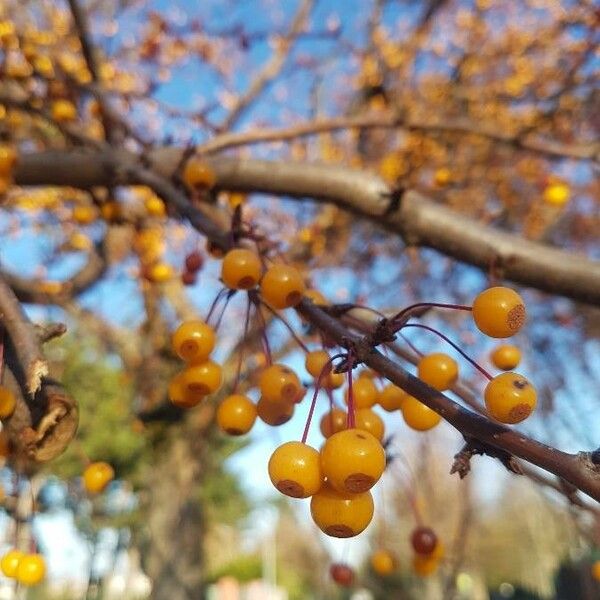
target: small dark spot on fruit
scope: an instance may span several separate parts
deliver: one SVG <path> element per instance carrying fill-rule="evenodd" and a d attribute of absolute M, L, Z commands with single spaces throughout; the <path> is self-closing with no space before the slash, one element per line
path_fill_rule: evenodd
<path fill-rule="evenodd" d="M 291 497 L 298 498 L 303 497 L 304 493 L 304 488 L 298 482 L 291 480 L 283 480 L 278 482 L 276 488 L 282 493 Z"/>
<path fill-rule="evenodd" d="M 342 524 L 337 524 L 329 526 L 325 529 L 325 533 L 331 537 L 344 538 L 352 537 L 354 535 L 354 531 L 346 525 Z"/>
<path fill-rule="evenodd" d="M 531 406 L 527 404 L 522 403 L 517 405 L 510 410 L 509 415 L 509 422 L 514 424 L 524 420 L 531 414 L 532 410 Z"/>
<path fill-rule="evenodd" d="M 241 289 L 249 289 L 255 286 L 257 284 L 256 283 L 255 279 L 249 276 L 248 276 L 241 278 L 238 282 L 237 286 Z"/>
<path fill-rule="evenodd" d="M 287 304 L 292 305 L 299 303 L 302 298 L 302 296 L 299 292 L 295 291 L 290 293 L 286 296 L 286 300 Z"/>
<path fill-rule="evenodd" d="M 344 486 L 346 490 L 352 493 L 362 493 L 368 491 L 375 483 L 375 479 L 372 477 L 363 473 L 354 473 L 346 478 L 344 482 Z"/>
<path fill-rule="evenodd" d="M 235 436 L 243 435 L 244 432 L 242 430 L 235 428 L 227 428 L 226 431 L 227 434 Z"/>

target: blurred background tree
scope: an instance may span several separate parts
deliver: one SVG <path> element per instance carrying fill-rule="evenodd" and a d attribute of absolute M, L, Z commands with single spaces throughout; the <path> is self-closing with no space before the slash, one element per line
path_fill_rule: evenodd
<path fill-rule="evenodd" d="M 46 347 L 54 372 L 81 407 L 78 439 L 48 470 L 72 481 L 81 473 L 86 458 L 109 461 L 138 500 L 128 517 L 95 518 L 98 524 L 129 528 L 156 598 L 174 600 L 203 597 L 206 583 L 224 574 L 250 578 L 258 574 L 260 549 L 241 549 L 246 516 L 254 503 L 248 491 L 249 472 L 240 482 L 226 462 L 233 453 L 264 442 L 263 429 L 241 444 L 222 438 L 213 425 L 214 402 L 185 414 L 167 402 L 167 382 L 178 366 L 167 344 L 176 322 L 205 313 L 219 288 L 218 267 L 173 200 L 127 178 L 147 164 L 168 182 L 195 147 L 216 172 L 217 187 L 191 201 L 220 224 L 229 223 L 235 205 L 289 256 L 306 267 L 307 277 L 334 302 L 365 303 L 383 312 L 426 299 L 468 303 L 484 285 L 514 278 L 515 257 L 492 246 L 469 256 L 456 250 L 456 239 L 406 229 L 394 216 L 411 205 L 407 191 L 465 218 L 465 234 L 488 227 L 588 258 L 590 290 L 598 280 L 599 232 L 598 7 L 589 1 L 433 0 L 303 0 L 288 3 L 210 0 L 205 2 L 5 0 L 0 9 L 0 138 L 22 154 L 12 181 L 1 176 L 0 248 L 2 275 L 36 321 L 66 321 L 70 334 Z M 548 598 L 565 586 L 564 578 L 580 581 L 569 565 L 593 559 L 596 510 L 580 510 L 556 490 L 533 490 L 531 480 L 503 483 L 491 499 L 446 476 L 461 436 L 430 434 L 425 443 L 388 420 L 388 429 L 412 448 L 428 449 L 412 457 L 418 477 L 400 476 L 398 498 L 386 482 L 389 543 L 401 558 L 400 576 L 383 583 L 365 566 L 360 575 L 378 597 L 481 597 L 505 583 Z M 518 341 L 541 398 L 538 413 L 521 431 L 572 453 L 597 448 L 600 357 L 598 294 L 571 288 L 552 273 L 531 282 L 518 275 L 531 319 Z M 281 507 L 275 531 L 281 578 L 291 597 L 336 597 L 327 577 L 328 554 L 299 516 Z M 407 485 L 428 501 L 423 510 L 449 542 L 443 573 L 424 584 L 410 575 L 406 540 L 413 523 L 403 490 Z M 371 176 L 374 190 L 387 183 L 384 210 L 354 202 L 351 189 L 334 203 L 297 201 L 293 190 L 311 178 L 304 165 L 313 161 L 344 177 L 363 172 Z M 430 314 L 425 322 L 449 333 L 485 365 L 492 345 L 466 328 L 460 316 Z M 221 356 L 231 380 L 245 309 L 233 300 L 221 332 Z M 206 262 L 198 281 L 185 280 L 184 256 L 199 248 Z M 274 322 L 268 332 L 279 355 L 298 362 L 284 331 Z M 270 195 L 286 165 L 299 165 L 302 176 L 287 191 Z M 252 170 L 256 160 L 272 160 L 264 180 L 236 178 L 236 168 Z M 247 353 L 243 371 L 250 373 L 262 364 L 258 339 Z M 410 337 L 422 352 L 438 348 L 428 336 Z M 479 394 L 482 383 L 468 369 L 461 378 Z M 73 169 L 69 159 L 90 157 L 91 168 Z M 474 472 L 486 481 L 498 474 L 490 460 L 481 459 L 491 473 Z M 592 581 L 581 585 L 581 598 L 594 597 Z M 564 576 L 557 585 L 553 580 L 562 563 Z"/>

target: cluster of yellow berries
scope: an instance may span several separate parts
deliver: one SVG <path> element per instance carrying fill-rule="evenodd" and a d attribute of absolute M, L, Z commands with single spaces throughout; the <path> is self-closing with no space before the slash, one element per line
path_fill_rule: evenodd
<path fill-rule="evenodd" d="M 349 397 L 349 385 L 345 395 L 348 412 L 334 406 L 321 419 L 320 428 L 325 440 L 320 452 L 303 441 L 286 442 L 275 450 L 269 460 L 268 471 L 273 485 L 284 495 L 299 499 L 310 498 L 312 519 L 326 535 L 342 538 L 356 536 L 366 528 L 373 518 L 374 506 L 371 490 L 381 477 L 386 467 L 386 455 L 382 444 L 385 433 L 384 421 L 373 409 L 377 403 L 387 412 L 400 411 L 408 426 L 418 431 L 429 431 L 441 421 L 440 415 L 392 383 L 379 390 L 374 380 L 376 373 L 365 369 L 352 384 L 352 403 Z M 216 418 L 219 429 L 230 435 L 242 435 L 250 431 L 258 417 L 268 425 L 278 426 L 291 419 L 296 404 L 302 400 L 306 391 L 297 374 L 284 364 L 270 364 L 260 373 L 258 384 L 260 399 L 256 404 L 245 395 L 234 393 L 223 399 L 217 409 Z M 235 248 L 222 255 L 221 280 L 229 290 L 255 290 L 255 298 L 277 310 L 293 307 L 306 295 L 323 304 L 323 297 L 307 291 L 301 273 L 291 266 L 279 263 L 266 267 L 259 253 L 246 248 Z M 222 381 L 221 367 L 209 358 L 216 341 L 215 331 L 205 322 L 197 320 L 182 323 L 172 336 L 173 351 L 188 364 L 186 369 L 171 379 L 168 396 L 175 405 L 189 409 L 218 390 Z M 498 287 L 486 290 L 475 299 L 472 314 L 477 327 L 488 336 L 505 339 L 520 330 L 525 320 L 525 306 L 514 290 Z M 494 418 L 505 423 L 516 423 L 528 416 L 535 405 L 535 390 L 524 377 L 510 371 L 492 378 L 485 391 L 486 407 Z M 452 388 L 460 374 L 457 362 L 447 354 L 437 352 L 422 356 L 417 366 L 418 378 L 440 392 Z M 331 391 L 344 385 L 345 375 L 333 372 L 331 356 L 324 350 L 307 351 L 305 368 L 315 380 L 315 386 Z M 424 576 L 435 570 L 442 553 L 441 546 L 424 550 L 422 543 L 415 556 L 414 569 Z M 504 369 L 515 367 L 521 357 L 517 348 L 507 346 L 496 349 L 493 360 Z M 392 554 L 382 549 L 373 557 L 373 569 L 383 574 L 390 571 L 395 563 Z M 195 172 L 200 185 L 205 186 L 204 170 Z M 195 179 L 185 170 L 184 178 L 191 187 Z M 190 171 L 194 164 L 191 160 L 186 164 Z"/>
<path fill-rule="evenodd" d="M 356 536 L 368 526 L 373 517 L 374 505 L 370 490 L 382 476 L 386 465 L 386 455 L 381 442 L 368 432 L 356 427 L 337 432 L 328 437 L 320 452 L 303 442 L 287 442 L 277 448 L 269 459 L 268 470 L 272 483 L 281 493 L 294 498 L 311 498 L 311 514 L 314 521 L 323 532 L 332 537 L 344 538 Z"/>
<path fill-rule="evenodd" d="M 210 359 L 216 340 L 216 336 L 212 327 L 200 320 L 183 322 L 174 333 L 172 337 L 172 348 L 179 357 L 186 362 L 186 368 L 173 377 L 169 385 L 169 397 L 172 403 L 182 408 L 191 408 L 200 403 L 206 396 L 215 392 L 220 388 L 222 381 L 222 370 L 219 364 Z"/>
<path fill-rule="evenodd" d="M 46 573 L 46 566 L 45 561 L 42 555 L 37 553 L 25 553 L 17 549 L 11 549 L 3 555 L 0 561 L 0 569 L 5 576 L 9 578 L 15 579 L 21 584 L 27 586 L 35 586 L 42 582 Z"/>
<path fill-rule="evenodd" d="M 241 394 L 234 394 L 224 399 L 217 412 L 217 421 L 222 430 L 233 435 L 241 435 L 248 432 L 253 425 L 257 415 L 269 425 L 279 425 L 291 418 L 294 403 L 302 399 L 304 390 L 296 374 L 286 366 L 277 364 L 267 367 L 260 377 L 261 398 L 257 405 Z M 172 336 L 172 347 L 175 353 L 187 363 L 187 368 L 172 379 L 169 386 L 169 398 L 176 405 L 185 408 L 196 406 L 204 397 L 219 390 L 222 380 L 221 367 L 209 359 L 216 340 L 215 331 L 206 323 L 199 320 L 183 322 Z M 301 300 L 306 289 L 300 273 L 293 267 L 281 264 L 274 264 L 263 273 L 263 264 L 257 253 L 244 248 L 236 248 L 226 253 L 222 260 L 221 279 L 230 290 L 250 290 L 260 285 L 260 298 L 274 308 L 279 310 L 293 306 Z M 190 159 L 186 166 L 194 163 Z"/>
<path fill-rule="evenodd" d="M 12 174 L 17 161 L 18 156 L 17 152 L 13 146 L 6 144 L 0 144 L 0 196 L 6 193 L 12 183 Z"/>
<path fill-rule="evenodd" d="M 500 345 L 492 354 L 492 362 L 499 368 L 507 371 L 491 379 L 484 392 L 485 405 L 490 415 L 499 422 L 507 424 L 516 424 L 527 418 L 533 411 L 537 403 L 537 396 L 535 388 L 524 376 L 509 370 L 518 365 L 521 357 L 519 349 L 511 345 Z M 473 304 L 472 310 L 475 323 L 482 332 L 493 338 L 508 338 L 518 332 L 526 321 L 526 311 L 524 302 L 517 292 L 505 287 L 492 287 L 479 294 Z"/>

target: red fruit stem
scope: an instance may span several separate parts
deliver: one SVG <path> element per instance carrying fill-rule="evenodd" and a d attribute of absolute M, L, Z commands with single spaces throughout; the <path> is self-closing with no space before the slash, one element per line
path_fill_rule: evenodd
<path fill-rule="evenodd" d="M 334 407 L 333 394 L 331 388 L 327 388 L 327 392 L 329 403 L 329 412 L 330 428 L 332 432 L 334 428 L 334 424 L 333 413 Z"/>
<path fill-rule="evenodd" d="M 417 349 L 415 345 L 403 334 L 400 331 L 399 334 L 407 345 L 409 346 L 412 351 L 420 357 L 424 356 L 424 353 L 423 353 Z"/>
<path fill-rule="evenodd" d="M 308 348 L 295 332 L 289 322 L 274 309 L 266 303 L 261 300 L 261 304 L 277 319 L 284 324 L 295 341 L 307 355 L 309 351 Z"/>
<path fill-rule="evenodd" d="M 316 400 L 321 387 L 321 382 L 323 377 L 331 372 L 333 361 L 346 355 L 340 353 L 330 358 L 321 370 L 315 382 L 313 397 L 311 403 L 301 442 L 306 443 L 316 404 Z M 331 395 L 330 397 L 330 406 L 332 402 Z"/>
<path fill-rule="evenodd" d="M 411 317 L 410 313 L 421 308 L 439 308 L 468 311 L 472 311 L 472 306 L 446 303 L 441 303 L 421 302 L 409 306 L 403 309 L 391 318 L 392 323 L 399 321 L 403 318 L 409 319 Z"/>
<path fill-rule="evenodd" d="M 217 294 L 214 299 L 212 303 L 206 318 L 205 321 L 208 325 L 209 323 L 212 315 L 217 306 L 224 294 L 228 292 L 227 288 L 222 288 Z"/>
<path fill-rule="evenodd" d="M 238 359 L 235 378 L 232 392 L 234 395 L 237 391 L 239 384 L 244 353 L 245 349 L 248 330 L 250 318 L 250 312 L 252 304 L 250 297 L 248 297 L 244 323 L 244 332 L 239 351 Z"/>
<path fill-rule="evenodd" d="M 453 342 L 446 336 L 434 328 L 428 326 L 423 324 L 412 323 L 410 324 L 404 324 L 402 328 L 414 327 L 426 330 L 436 334 L 463 356 L 465 359 L 490 381 L 494 378 L 482 367 L 474 360 L 467 355 L 457 344 Z"/>
<path fill-rule="evenodd" d="M 214 327 L 215 333 L 217 332 L 220 327 L 222 321 L 227 308 L 230 301 L 233 296 L 231 289 L 227 295 L 225 302 Z"/>
<path fill-rule="evenodd" d="M 348 357 L 348 403 L 347 428 L 351 429 L 355 428 L 355 410 L 353 394 L 353 383 L 352 374 L 353 358 L 349 352 Z"/>

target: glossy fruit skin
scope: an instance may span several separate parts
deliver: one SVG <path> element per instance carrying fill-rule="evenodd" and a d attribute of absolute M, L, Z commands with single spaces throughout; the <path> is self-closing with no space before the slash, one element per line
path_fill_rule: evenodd
<path fill-rule="evenodd" d="M 260 279 L 262 271 L 262 266 L 259 256 L 253 251 L 243 248 L 236 248 L 226 253 L 222 261 L 221 278 L 224 284 L 230 289 L 247 290 L 256 287 Z"/>
<path fill-rule="evenodd" d="M 347 415 L 345 411 L 333 407 L 333 410 L 326 412 L 321 419 L 320 424 L 320 431 L 325 438 L 329 438 L 333 434 L 346 429 L 347 419 Z"/>
<path fill-rule="evenodd" d="M 325 350 L 316 350 L 308 353 L 305 358 L 305 369 L 317 380 L 323 368 L 326 366 L 330 359 L 330 355 Z M 329 365 L 328 373 L 324 373 L 320 381 L 321 387 L 325 388 L 334 389 L 342 386 L 345 379 L 344 373 L 331 373 L 331 365 Z"/>
<path fill-rule="evenodd" d="M 430 555 L 435 549 L 438 542 L 437 536 L 431 528 L 423 526 L 419 526 L 412 531 L 411 538 L 411 544 L 415 552 L 422 555 Z"/>
<path fill-rule="evenodd" d="M 326 482 L 317 493 L 312 496 L 310 506 L 312 519 L 322 531 L 330 537 L 343 538 L 354 537 L 363 531 L 372 520 L 374 509 L 373 499 L 370 492 L 358 494 L 344 494 L 335 490 Z"/>
<path fill-rule="evenodd" d="M 339 585 L 345 587 L 349 587 L 353 584 L 354 580 L 354 573 L 353 569 L 349 565 L 339 563 L 335 563 L 330 566 L 330 575 L 333 581 Z"/>
<path fill-rule="evenodd" d="M 328 362 L 331 356 L 324 350 L 317 350 L 307 353 L 305 360 L 305 367 L 309 374 L 313 376 L 315 379 L 318 378 L 322 370 Z M 328 369 L 331 370 L 331 365 Z"/>
<path fill-rule="evenodd" d="M 520 349 L 516 346 L 508 344 L 504 344 L 496 347 L 489 357 L 496 368 L 506 371 L 509 371 L 517 367 L 521 360 L 521 354 Z"/>
<path fill-rule="evenodd" d="M 46 572 L 46 568 L 45 561 L 42 555 L 38 554 L 26 554 L 19 562 L 16 577 L 17 581 L 23 585 L 28 586 L 34 586 L 39 584 L 44 579 Z"/>
<path fill-rule="evenodd" d="M 426 431 L 431 429 L 438 425 L 441 420 L 441 416 L 412 396 L 407 395 L 403 404 L 402 411 L 403 417 L 407 425 L 411 428 L 418 431 Z"/>
<path fill-rule="evenodd" d="M 194 395 L 198 394 L 207 395 L 216 392 L 220 387 L 222 383 L 222 369 L 220 365 L 211 360 L 207 360 L 201 363 L 194 363 L 183 371 L 182 376 L 182 384 L 184 388 L 184 393 Z"/>
<path fill-rule="evenodd" d="M 187 187 L 192 190 L 204 190 L 212 188 L 216 183 L 216 175 L 213 169 L 206 163 L 199 158 L 192 156 L 187 161 L 183 170 L 182 178 Z"/>
<path fill-rule="evenodd" d="M 290 420 L 293 416 L 295 403 L 283 402 L 270 402 L 261 397 L 257 404 L 257 415 L 262 421 L 271 426 L 279 426 L 284 424 Z"/>
<path fill-rule="evenodd" d="M 492 417 L 501 423 L 510 424 L 516 424 L 527 418 L 535 409 L 537 402 L 537 396 L 536 391 L 532 384 L 523 376 L 510 371 L 496 376 L 487 384 L 484 395 L 486 408 Z"/>
<path fill-rule="evenodd" d="M 381 407 L 388 412 L 391 412 L 395 410 L 401 410 L 407 395 L 403 390 L 394 384 L 390 383 L 383 388 L 378 397 L 378 402 Z"/>
<path fill-rule="evenodd" d="M 303 277 L 297 269 L 291 266 L 282 264 L 275 264 L 268 268 L 261 281 L 260 286 L 260 292 L 263 299 L 274 308 L 280 310 L 297 305 L 302 299 L 305 289 Z"/>
<path fill-rule="evenodd" d="M 355 428 L 338 432 L 327 438 L 321 452 L 321 462 L 323 473 L 327 478 L 330 486 L 340 492 L 356 494 L 368 491 L 380 478 L 385 468 L 386 462 L 385 452 L 380 442 L 368 432 Z"/>
<path fill-rule="evenodd" d="M 195 391 L 191 392 L 184 387 L 183 372 L 180 372 L 172 377 L 169 383 L 168 390 L 168 395 L 169 399 L 172 403 L 180 408 L 187 409 L 194 407 L 200 403 L 205 398 L 205 394 L 200 393 Z"/>
<path fill-rule="evenodd" d="M 426 577 L 434 574 L 438 567 L 438 560 L 432 557 L 425 555 L 415 554 L 413 557 L 413 568 L 416 574 L 421 577 Z"/>
<path fill-rule="evenodd" d="M 381 549 L 373 553 L 370 560 L 373 571 L 381 576 L 387 576 L 394 572 L 396 568 L 396 560 L 393 554 L 389 550 Z"/>
<path fill-rule="evenodd" d="M 15 578 L 17 573 L 18 566 L 21 559 L 25 556 L 24 553 L 16 549 L 12 549 L 5 553 L 0 560 L 0 569 L 5 576 L 11 578 Z"/>
<path fill-rule="evenodd" d="M 453 358 L 444 353 L 434 353 L 423 356 L 419 361 L 417 371 L 420 379 L 438 391 L 443 391 L 449 389 L 456 381 L 458 377 L 458 364 Z"/>
<path fill-rule="evenodd" d="M 320 455 L 318 451 L 304 443 L 292 441 L 285 443 L 277 448 L 271 456 L 268 465 L 268 471 L 272 483 L 282 494 L 295 498 L 307 498 L 318 492 L 322 485 L 323 478 L 320 461 Z"/>
<path fill-rule="evenodd" d="M 285 365 L 279 364 L 274 364 L 263 370 L 259 378 L 259 386 L 261 394 L 265 401 L 277 403 L 280 402 L 294 402 L 302 387 L 300 380 L 293 370 Z"/>
<path fill-rule="evenodd" d="M 385 434 L 385 426 L 381 417 L 371 409 L 360 409 L 355 412 L 355 424 L 356 428 L 368 432 L 381 442 L 382 442 Z"/>
<path fill-rule="evenodd" d="M 354 404 L 355 409 L 371 408 L 377 401 L 379 392 L 372 379 L 365 377 L 361 377 L 355 380 L 352 387 Z M 348 391 L 347 389 L 345 397 L 346 405 L 348 402 Z"/>
<path fill-rule="evenodd" d="M 476 325 L 483 333 L 493 338 L 507 338 L 517 333 L 522 327 L 526 320 L 526 311 L 524 303 L 519 294 L 510 288 L 502 287 L 493 287 L 485 290 L 478 295 L 473 303 L 472 314 Z"/>
<path fill-rule="evenodd" d="M 15 409 L 16 404 L 16 400 L 14 394 L 7 388 L 3 386 L 0 386 L 0 419 L 5 419 L 11 416 Z"/>
<path fill-rule="evenodd" d="M 224 399 L 220 404 L 217 410 L 216 416 L 216 420 L 219 427 L 224 433 L 235 436 L 242 435 L 248 433 L 254 425 L 257 415 L 257 409 L 253 402 L 246 396 L 239 394 L 232 394 Z"/>
<path fill-rule="evenodd" d="M 191 320 L 181 323 L 172 336 L 171 344 L 173 350 L 180 358 L 189 363 L 194 362 L 203 362 L 207 360 L 214 348 L 216 341 L 214 329 L 201 320 Z"/>
<path fill-rule="evenodd" d="M 324 383 L 324 387 L 330 389 L 337 389 L 341 387 L 344 383 L 346 381 L 346 377 L 344 373 L 330 373 L 328 377 L 326 378 Z"/>
<path fill-rule="evenodd" d="M 84 487 L 88 493 L 93 494 L 101 493 L 114 478 L 114 471 L 111 465 L 102 461 L 98 461 L 88 465 L 84 471 L 83 476 L 83 481 Z"/>

